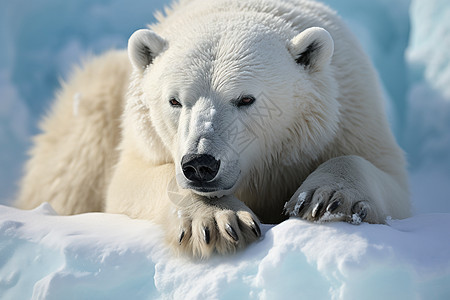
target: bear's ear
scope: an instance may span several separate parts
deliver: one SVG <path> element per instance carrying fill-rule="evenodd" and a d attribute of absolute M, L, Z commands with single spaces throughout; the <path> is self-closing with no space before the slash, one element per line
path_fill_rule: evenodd
<path fill-rule="evenodd" d="M 304 66 L 306 69 L 314 71 L 320 70 L 323 66 L 327 65 L 330 61 L 334 51 L 334 43 L 332 37 L 325 29 L 318 27 L 312 27 L 305 30 L 293 38 L 291 41 L 288 49 L 298 64 Z"/>
<path fill-rule="evenodd" d="M 166 49 L 168 44 L 167 41 L 152 31 L 148 29 L 141 29 L 133 33 L 128 42 L 128 55 L 131 62 L 134 67 L 139 70 L 144 70 L 147 66 L 151 64 L 154 58 L 161 53 Z"/>

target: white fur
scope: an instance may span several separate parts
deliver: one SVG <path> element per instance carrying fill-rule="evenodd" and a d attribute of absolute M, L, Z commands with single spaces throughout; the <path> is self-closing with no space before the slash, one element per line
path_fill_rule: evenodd
<path fill-rule="evenodd" d="M 150 219 L 165 226 L 169 243 L 182 252 L 205 257 L 216 251 L 220 253 L 232 252 L 257 239 L 256 222 L 276 223 L 284 220 L 283 206 L 288 214 L 312 220 L 320 219 L 353 221 L 367 211 L 366 222 L 383 223 L 386 217 L 401 218 L 409 216 L 410 208 L 404 158 L 389 129 L 384 111 L 381 89 L 372 66 L 356 40 L 336 14 L 324 5 L 304 0 L 250 0 L 181 1 L 166 11 L 168 16 L 157 15 L 159 22 L 147 30 L 140 30 L 130 38 L 128 53 L 131 65 L 123 52 L 107 54 L 85 66 L 61 92 L 51 114 L 43 123 L 43 134 L 37 138 L 18 201 L 19 207 L 30 208 L 49 200 L 58 212 L 66 214 L 97 210 L 127 214 L 132 217 Z M 190 153 L 209 154 L 221 161 L 219 173 L 211 182 L 215 189 L 207 192 L 198 190 L 183 175 L 180 164 L 182 156 Z M 239 107 L 233 104 L 243 95 L 253 95 L 256 100 L 251 106 Z M 337 200 L 342 202 L 333 214 L 323 210 Z M 77 104 L 77 114 L 73 113 L 73 98 L 77 94 L 82 95 Z M 308 200 L 309 205 L 300 211 L 299 195 Z M 177 98 L 184 107 L 172 107 L 168 101 Z M 306 61 L 299 58 L 309 49 L 314 49 Z M 230 226 L 234 228 L 238 242 L 227 232 Z M 123 109 L 121 132 L 116 120 Z M 130 77 L 130 84 L 126 98 L 124 84 Z M 205 228 L 209 228 L 209 243 L 205 243 Z M 307 48 L 315 40 L 317 47 Z M 174 201 L 174 194 L 184 201 Z"/>
<path fill-rule="evenodd" d="M 306 29 L 293 38 L 288 48 L 292 55 L 295 57 L 300 53 L 304 52 L 307 48 L 312 42 L 316 42 L 319 46 L 323 48 L 312 63 L 314 71 L 318 71 L 320 67 L 328 64 L 333 54 L 334 50 L 334 42 L 332 38 L 329 33 L 325 29 L 318 27 L 312 27 L 307 29 Z"/>
<path fill-rule="evenodd" d="M 147 29 L 141 29 L 133 33 L 129 40 L 128 47 L 129 58 L 134 67 L 139 70 L 144 70 L 152 61 L 155 57 L 164 51 L 167 47 L 167 42 L 162 38 L 153 32 Z M 145 50 L 144 52 L 139 49 Z"/>

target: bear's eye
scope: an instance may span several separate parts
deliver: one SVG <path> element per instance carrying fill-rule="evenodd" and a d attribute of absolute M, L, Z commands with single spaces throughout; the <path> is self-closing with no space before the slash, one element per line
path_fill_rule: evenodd
<path fill-rule="evenodd" d="M 180 107 L 182 106 L 180 102 L 174 98 L 171 98 L 169 101 L 170 105 L 174 107 Z"/>
<path fill-rule="evenodd" d="M 249 95 L 244 95 L 246 96 L 241 96 L 238 100 L 236 104 L 239 107 L 244 106 L 248 106 L 254 103 L 255 99 L 254 97 Z"/>

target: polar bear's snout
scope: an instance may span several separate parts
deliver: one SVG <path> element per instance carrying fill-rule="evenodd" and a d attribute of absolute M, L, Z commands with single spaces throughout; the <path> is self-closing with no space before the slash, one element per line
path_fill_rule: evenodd
<path fill-rule="evenodd" d="M 182 157 L 181 164 L 182 170 L 185 177 L 189 180 L 197 183 L 206 182 L 213 180 L 216 176 L 219 170 L 220 166 L 220 160 L 217 160 L 212 156 L 208 154 L 187 154 Z"/>
<path fill-rule="evenodd" d="M 285 215 L 312 221 L 338 221 L 384 223 L 387 216 L 397 219 L 410 216 L 410 204 L 404 154 L 395 142 L 383 108 L 383 90 L 371 63 L 341 18 L 325 6 L 308 0 L 248 0 L 244 6 L 240 0 L 173 0 L 176 4 L 167 14 L 158 16 L 160 23 L 151 25 L 158 33 L 148 29 L 137 30 L 128 41 L 128 60 L 125 52 L 112 52 L 85 65 L 59 93 L 50 115 L 45 118 L 28 164 L 17 204 L 22 208 L 33 208 L 47 200 L 61 215 L 98 211 L 127 214 L 133 218 L 148 219 L 161 224 L 169 243 L 177 252 L 205 258 L 214 253 L 233 253 L 261 237 L 258 221 L 275 224 L 285 220 Z M 82 91 L 90 101 L 85 101 L 77 122 L 71 122 L 73 91 Z M 60 154 L 56 157 L 48 156 L 49 149 Z M 87 183 L 94 188 L 84 188 Z"/>

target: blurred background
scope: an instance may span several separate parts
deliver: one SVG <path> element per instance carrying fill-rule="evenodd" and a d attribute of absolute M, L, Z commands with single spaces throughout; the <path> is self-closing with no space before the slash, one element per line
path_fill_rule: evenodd
<path fill-rule="evenodd" d="M 385 89 L 387 113 L 396 138 L 408 157 L 412 197 L 415 213 L 450 212 L 450 2 L 446 0 L 374 0 L 370 1 L 352 0 L 325 0 L 326 4 L 337 10 L 359 39 L 374 63 Z M 49 109 L 61 81 L 67 79 L 74 65 L 79 64 L 85 58 L 112 49 L 121 49 L 126 47 L 128 37 L 135 31 L 155 21 L 153 15 L 154 11 L 168 5 L 171 1 L 155 0 L 83 0 L 71 1 L 49 0 L 0 0 L 0 204 L 10 204 L 17 190 L 17 183 L 21 176 L 32 136 L 39 133 L 38 122 Z"/>

